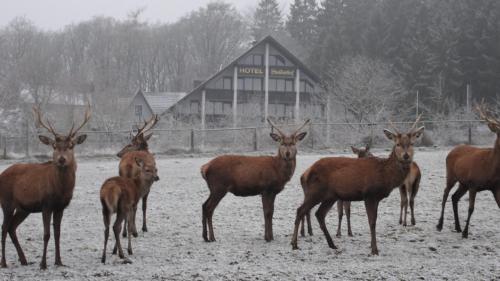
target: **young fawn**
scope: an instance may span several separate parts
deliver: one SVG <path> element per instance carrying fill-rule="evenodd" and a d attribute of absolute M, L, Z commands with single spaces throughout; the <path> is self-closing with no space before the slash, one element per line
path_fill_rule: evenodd
<path fill-rule="evenodd" d="M 105 264 L 106 258 L 106 251 L 109 234 L 109 227 L 112 214 L 116 213 L 116 219 L 113 228 L 115 239 L 115 245 L 112 254 L 116 254 L 117 250 L 120 258 L 124 259 L 124 256 L 120 241 L 120 232 L 123 221 L 129 221 L 127 230 L 128 232 L 128 251 L 129 255 L 133 255 L 131 241 L 132 223 L 130 223 L 133 218 L 134 210 L 143 193 L 143 186 L 159 180 L 155 163 L 154 161 L 146 161 L 142 158 L 136 157 L 135 162 L 138 168 L 132 177 L 126 177 L 120 176 L 107 179 L 103 184 L 100 191 L 100 199 L 102 206 L 103 221 L 105 226 L 104 237 L 104 247 L 101 261 Z"/>

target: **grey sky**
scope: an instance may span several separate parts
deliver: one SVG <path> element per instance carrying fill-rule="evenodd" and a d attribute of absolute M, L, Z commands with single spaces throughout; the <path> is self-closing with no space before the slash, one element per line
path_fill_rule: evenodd
<path fill-rule="evenodd" d="M 43 29 L 56 30 L 61 28 L 68 24 L 75 23 L 85 20 L 90 19 L 94 16 L 110 16 L 119 19 L 125 18 L 128 13 L 144 6 L 145 10 L 142 15 L 142 19 L 151 22 L 173 22 L 189 12 L 214 1 L 212 0 L 3 0 L 1 4 L 0 15 L 0 27 L 4 26 L 17 16 L 23 16 L 31 20 L 36 25 Z M 246 14 L 257 6 L 258 0 L 226 0 L 225 2 L 233 4 L 241 13 Z M 293 0 L 278 0 L 280 7 L 284 13 L 288 13 L 288 5 Z"/>

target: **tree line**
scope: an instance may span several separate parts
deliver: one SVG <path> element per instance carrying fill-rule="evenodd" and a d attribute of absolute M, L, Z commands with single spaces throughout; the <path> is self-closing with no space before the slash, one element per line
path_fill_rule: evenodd
<path fill-rule="evenodd" d="M 469 84 L 475 98 L 496 99 L 500 89 L 500 1 L 489 0 L 293 0 L 288 11 L 283 11 L 276 0 L 260 0 L 251 16 L 243 15 L 228 3 L 219 1 L 213 2 L 190 13 L 175 22 L 151 24 L 142 20 L 140 10 L 130 12 L 125 20 L 101 17 L 69 25 L 58 31 L 43 31 L 25 18 L 16 18 L 0 30 L 0 114 L 4 115 L 20 105 L 27 97 L 35 103 L 43 104 L 57 96 L 89 96 L 106 111 L 121 98 L 132 95 L 139 88 L 147 92 L 190 91 L 194 80 L 205 79 L 220 69 L 256 41 L 269 34 L 274 36 L 300 58 L 322 78 L 326 93 L 343 106 L 356 121 L 376 120 L 400 110 L 401 103 L 413 103 L 417 90 L 421 99 L 421 110 L 445 114 L 465 103 L 465 87 Z M 379 96 L 376 103 L 369 103 Z"/>

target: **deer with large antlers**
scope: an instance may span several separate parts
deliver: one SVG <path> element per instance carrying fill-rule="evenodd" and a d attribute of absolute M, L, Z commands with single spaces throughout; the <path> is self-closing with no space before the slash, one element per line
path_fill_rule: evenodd
<path fill-rule="evenodd" d="M 452 149 L 447 156 L 446 161 L 447 181 L 442 200 L 442 209 L 437 228 L 440 232 L 442 230 L 445 205 L 450 191 L 458 181 L 458 188 L 452 196 L 452 201 L 455 225 L 455 230 L 462 233 L 462 238 L 467 238 L 470 220 L 472 214 L 474 210 L 476 193 L 481 191 L 488 190 L 492 193 L 500 209 L 500 121 L 488 112 L 484 102 L 476 107 L 481 119 L 487 122 L 488 127 L 497 137 L 493 148 L 479 148 L 466 145 L 461 145 Z M 458 214 L 458 203 L 460 199 L 468 190 L 469 194 L 469 204 L 467 221 L 463 233 L 460 224 Z"/>
<path fill-rule="evenodd" d="M 131 143 L 122 148 L 121 151 L 116 155 L 121 158 L 119 165 L 119 175 L 122 176 L 131 178 L 136 173 L 137 167 L 135 164 L 135 157 L 144 158 L 143 161 L 154 161 L 154 157 L 148 150 L 149 147 L 147 142 L 151 137 L 153 133 L 146 134 L 155 127 L 159 120 L 159 116 L 155 114 L 148 121 L 144 121 L 143 127 L 138 127 L 136 135 L 131 135 Z M 147 233 L 146 211 L 147 213 L 147 202 L 152 182 L 147 185 L 140 188 L 141 189 L 143 220 L 142 231 Z M 134 237 L 138 236 L 136 225 L 136 209 L 134 209 L 133 215 L 133 219 L 129 221 L 125 220 L 123 232 L 123 237 L 127 237 L 127 223 L 132 223 L 132 233 Z M 146 152 L 144 153 L 136 153 L 139 151 Z M 134 207 L 137 208 L 136 204 Z"/>
<path fill-rule="evenodd" d="M 285 185 L 292 178 L 296 165 L 296 155 L 297 151 L 296 144 L 306 136 L 307 132 L 299 132 L 309 123 L 309 119 L 292 134 L 285 134 L 269 119 L 267 119 L 272 129 L 276 129 L 277 133 L 271 132 L 270 135 L 273 140 L 279 144 L 278 152 L 276 156 L 255 156 L 227 155 L 216 157 L 201 167 L 201 175 L 207 183 L 210 193 L 208 199 L 203 203 L 202 210 L 203 239 L 207 242 L 213 242 L 215 239 L 212 222 L 213 213 L 216 207 L 223 197 L 229 192 L 237 196 L 250 196 L 261 195 L 263 207 L 265 223 L 265 233 L 264 237 L 267 242 L 273 240 L 272 219 L 273 218 L 275 197 L 283 190 Z"/>
<path fill-rule="evenodd" d="M 27 260 L 17 238 L 16 229 L 26 218 L 31 213 L 42 212 L 44 231 L 44 246 L 42 260 L 40 264 L 40 269 L 46 269 L 46 259 L 47 247 L 50 236 L 50 225 L 52 216 L 55 241 L 55 265 L 62 265 L 60 254 L 60 229 L 64 210 L 69 204 L 72 198 L 75 185 L 75 175 L 77 166 L 74 154 L 74 147 L 85 141 L 87 135 L 77 135 L 78 131 L 90 120 L 90 105 L 86 109 L 84 120 L 78 128 L 74 131 L 74 123 L 68 135 L 57 134 L 48 120 L 43 121 L 41 111 L 37 108 L 33 108 L 37 124 L 45 128 L 53 135 L 54 139 L 40 134 L 39 139 L 43 144 L 51 146 L 53 150 L 52 161 L 40 164 L 14 164 L 0 174 L 0 202 L 4 217 L 2 227 L 2 251 L 1 266 L 6 267 L 5 251 L 6 235 L 9 234 L 16 248 L 21 265 L 27 265 Z"/>
<path fill-rule="evenodd" d="M 422 134 L 424 127 L 416 128 L 420 115 L 407 133 L 393 132 L 385 128 L 384 133 L 394 144 L 389 158 L 368 157 L 364 158 L 332 157 L 320 159 L 310 167 L 308 175 L 303 181 L 307 186 L 303 204 L 297 210 L 294 231 L 291 244 L 293 249 L 298 249 L 297 240 L 298 231 L 301 220 L 315 205 L 321 203 L 315 214 L 330 248 L 337 249 L 326 227 L 325 218 L 328 212 L 336 201 L 364 201 L 368 217 L 371 235 L 371 253 L 378 256 L 378 250 L 376 242 L 376 225 L 378 205 L 380 201 L 388 196 L 394 188 L 399 187 L 409 173 L 414 152 L 413 144 Z"/>

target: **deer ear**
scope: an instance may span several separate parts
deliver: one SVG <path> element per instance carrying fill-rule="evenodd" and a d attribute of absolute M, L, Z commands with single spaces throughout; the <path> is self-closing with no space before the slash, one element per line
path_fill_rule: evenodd
<path fill-rule="evenodd" d="M 144 164 L 143 160 L 141 158 L 135 157 L 135 161 L 138 166 L 142 168 Z"/>
<path fill-rule="evenodd" d="M 415 130 L 412 134 L 412 139 L 415 140 L 421 137 L 421 135 L 422 135 L 425 128 L 423 126 Z"/>
<path fill-rule="evenodd" d="M 38 135 L 39 139 L 43 144 L 48 145 L 52 145 L 56 142 L 55 141 L 48 137 L 42 135 Z"/>
<path fill-rule="evenodd" d="M 270 133 L 271 138 L 275 141 L 277 142 L 281 142 L 282 139 L 280 135 L 279 137 L 279 135 L 274 133 Z"/>
<path fill-rule="evenodd" d="M 75 143 L 77 144 L 81 144 L 86 140 L 87 136 L 86 134 L 81 134 L 83 135 L 80 135 L 76 138 Z"/>
<path fill-rule="evenodd" d="M 295 136 L 295 141 L 302 141 L 305 137 L 307 134 L 307 132 L 303 132 Z"/>
<path fill-rule="evenodd" d="M 387 129 L 384 129 L 383 131 L 386 136 L 389 140 L 395 141 L 395 139 L 396 135 L 391 131 Z"/>
<path fill-rule="evenodd" d="M 360 149 L 358 149 L 353 146 L 351 146 L 351 149 L 354 154 L 358 154 L 359 150 Z"/>

